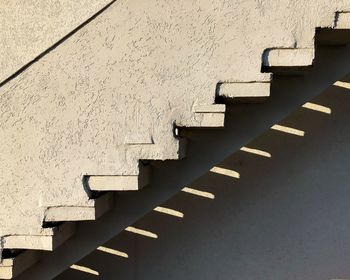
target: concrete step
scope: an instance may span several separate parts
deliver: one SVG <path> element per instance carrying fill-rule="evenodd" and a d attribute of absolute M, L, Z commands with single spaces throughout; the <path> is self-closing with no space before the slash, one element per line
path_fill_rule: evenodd
<path fill-rule="evenodd" d="M 44 222 L 52 222 L 75 221 L 94 220 L 98 218 L 107 212 L 111 209 L 113 205 L 114 199 L 113 193 L 107 193 L 96 199 L 91 199 L 91 203 L 90 206 L 79 206 L 75 205 L 65 206 L 51 206 L 46 209 L 44 218 Z"/>
<path fill-rule="evenodd" d="M 75 223 L 63 223 L 62 225 L 56 226 L 52 228 L 43 228 L 41 235 L 26 235 L 22 234 L 6 236 L 2 236 L 2 249 L 24 249 L 39 250 L 52 251 L 64 242 L 74 234 L 75 230 Z"/>
<path fill-rule="evenodd" d="M 4 258 L 0 264 L 0 279 L 12 279 L 14 278 L 33 265 L 40 259 L 40 254 L 38 251 L 32 250 L 25 250 L 17 253 L 10 257 L 6 258 Z"/>

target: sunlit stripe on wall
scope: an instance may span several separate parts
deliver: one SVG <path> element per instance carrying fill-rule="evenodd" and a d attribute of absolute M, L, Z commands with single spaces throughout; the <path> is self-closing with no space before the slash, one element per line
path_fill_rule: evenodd
<path fill-rule="evenodd" d="M 301 106 L 304 108 L 320 112 L 327 114 L 331 114 L 331 109 L 328 107 L 324 106 L 309 102 L 308 102 Z"/>
<path fill-rule="evenodd" d="M 228 169 L 219 167 L 212 167 L 214 168 L 210 169 L 211 172 L 227 176 L 239 179 L 240 178 L 240 174 L 237 172 L 233 170 Z"/>
<path fill-rule="evenodd" d="M 338 81 L 336 82 L 332 85 L 348 89 L 350 89 L 350 83 L 346 82 Z"/>
<path fill-rule="evenodd" d="M 99 272 L 84 266 L 74 264 L 70 266 L 70 268 L 76 270 L 87 273 L 94 275 L 99 276 Z"/>
<path fill-rule="evenodd" d="M 126 231 L 141 235 L 152 238 L 157 239 L 158 237 L 158 235 L 149 231 L 144 230 L 140 229 L 130 226 L 125 229 Z"/>
<path fill-rule="evenodd" d="M 206 192 L 191 188 L 187 187 L 186 187 L 181 190 L 184 192 L 198 196 L 199 196 L 211 199 L 215 199 L 215 195 L 209 192 Z"/>
<path fill-rule="evenodd" d="M 271 128 L 271 129 L 283 132 L 290 134 L 292 134 L 298 136 L 304 136 L 305 134 L 305 132 L 301 130 L 285 126 L 279 125 L 273 125 Z"/>
<path fill-rule="evenodd" d="M 181 212 L 168 208 L 157 206 L 159 207 L 154 208 L 154 211 L 162 213 L 173 216 L 181 218 L 185 217 L 183 216 L 185 215 Z"/>
<path fill-rule="evenodd" d="M 265 157 L 270 158 L 271 158 L 271 154 L 265 151 L 264 151 L 257 149 L 250 148 L 246 147 L 243 147 L 239 150 L 249 153 L 254 154 Z"/>
<path fill-rule="evenodd" d="M 107 253 L 121 257 L 126 258 L 128 258 L 128 254 L 127 254 L 124 252 L 119 251 L 117 250 L 102 246 L 99 246 L 97 249 L 97 250 Z"/>

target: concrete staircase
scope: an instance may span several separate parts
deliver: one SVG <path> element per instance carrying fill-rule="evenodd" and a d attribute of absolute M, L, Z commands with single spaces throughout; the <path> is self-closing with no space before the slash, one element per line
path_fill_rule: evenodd
<path fill-rule="evenodd" d="M 350 119 L 350 75 L 348 74 L 307 102 L 297 108 L 257 137 L 206 171 L 169 199 L 160 203 L 124 230 L 105 241 L 98 244 L 55 279 L 94 279 L 98 276 L 106 280 L 118 277 L 124 279 L 226 279 L 228 274 L 230 279 L 348 279 L 350 274 L 348 263 L 349 256 L 348 233 L 350 229 L 348 200 L 350 196 L 348 170 L 350 128 L 346 125 Z M 271 102 L 278 92 L 286 96 L 286 91 L 272 91 Z"/>
<path fill-rule="evenodd" d="M 219 3 L 212 7 L 205 2 L 198 4 L 175 4 L 166 8 L 159 6 L 161 1 L 147 2 L 113 2 L 54 46 L 21 69 L 10 68 L 15 74 L 4 79 L 1 89 L 1 167 L 3 171 L 1 185 L 1 242 L 3 253 L 0 275 L 3 279 L 10 279 L 37 261 L 36 253 L 22 250 L 53 250 L 74 234 L 74 221 L 94 220 L 108 211 L 113 204 L 112 191 L 138 190 L 151 182 L 151 161 L 177 160 L 184 157 L 186 141 L 178 132 L 181 128 L 224 127 L 225 105 L 214 102 L 259 101 L 269 96 L 272 73 L 294 73 L 311 66 L 314 59 L 314 33 L 316 26 L 344 30 L 350 26 L 348 12 L 333 13 L 347 2 L 340 2 L 331 9 L 328 4 L 317 6 L 317 20 L 314 14 L 291 22 L 286 26 L 276 26 L 285 16 L 274 12 L 274 21 L 266 15 L 275 4 L 266 3 L 272 7 L 260 7 L 247 15 L 250 20 L 259 18 L 261 22 L 254 23 L 250 30 L 239 29 L 247 26 L 244 21 L 239 24 L 224 16 L 228 13 L 237 13 L 235 5 Z M 263 22 L 272 29 L 261 34 L 275 34 L 269 40 L 255 39 Z M 305 34 L 293 33 L 299 25 L 305 26 Z M 306 4 L 294 8 L 305 12 L 309 8 Z M 324 23 L 319 21 L 319 13 L 326 15 Z M 198 22 L 190 15 L 195 12 L 200 17 Z M 240 5 L 240 11 L 248 11 L 250 7 Z M 249 34 L 237 40 L 236 36 L 245 33 Z M 154 13 L 155 7 L 164 13 Z M 241 67 L 231 65 L 245 62 Z M 240 48 L 248 43 L 245 49 Z"/>

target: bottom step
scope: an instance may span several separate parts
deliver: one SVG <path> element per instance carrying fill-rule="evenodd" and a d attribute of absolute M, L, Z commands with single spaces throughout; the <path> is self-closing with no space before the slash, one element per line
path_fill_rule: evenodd
<path fill-rule="evenodd" d="M 38 261 L 40 256 L 38 255 L 41 254 L 37 251 L 30 250 L 26 250 L 11 258 L 7 258 L 2 260 L 0 264 L 0 279 L 11 279 L 17 276 L 27 269 L 33 265 Z"/>

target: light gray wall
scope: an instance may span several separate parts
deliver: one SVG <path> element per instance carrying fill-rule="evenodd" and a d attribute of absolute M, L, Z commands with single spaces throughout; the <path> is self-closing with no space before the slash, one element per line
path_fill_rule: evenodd
<path fill-rule="evenodd" d="M 331 164 L 318 160 L 312 161 L 309 155 L 307 165 L 301 163 L 303 153 L 313 151 L 309 145 L 297 143 L 279 146 L 265 146 L 273 154 L 278 149 L 292 152 L 276 161 L 253 158 L 254 176 L 248 176 L 248 171 L 238 185 L 222 177 L 217 178 L 220 182 L 200 186 L 210 189 L 216 196 L 216 200 L 208 201 L 181 194 L 171 206 L 185 213 L 185 218 L 180 221 L 154 213 L 138 224 L 158 233 L 159 239 L 151 240 L 122 233 L 120 243 L 107 243 L 111 247 L 128 251 L 130 258 L 126 260 L 95 252 L 82 262 L 99 271 L 105 279 L 211 279 L 216 275 L 219 279 L 240 278 L 278 279 L 270 277 L 273 273 L 290 272 L 287 279 L 300 279 L 292 273 L 304 273 L 308 263 L 315 277 L 315 263 L 331 271 L 325 264 L 331 257 L 338 266 L 332 273 L 340 272 L 341 267 L 346 260 L 346 244 L 342 244 L 344 234 L 349 232 L 346 226 L 346 199 L 349 194 L 342 184 L 337 185 L 339 172 L 345 172 L 346 160 L 339 151 L 346 148 L 340 131 L 346 127 L 343 122 L 336 137 L 329 139 L 333 134 L 325 133 L 321 145 L 313 141 L 312 147 L 326 151 L 329 143 L 341 160 L 340 164 L 335 160 Z M 225 130 L 209 131 L 190 131 L 184 132 L 189 139 L 188 158 L 178 162 L 154 163 L 153 185 L 137 193 L 119 194 L 114 211 L 93 224 L 88 222 L 79 224 L 78 234 L 53 254 L 46 253 L 44 260 L 18 279 L 47 279 L 57 274 L 64 268 L 117 234 L 123 228 L 179 190 L 214 164 L 220 161 L 266 129 L 293 109 L 319 93 L 332 82 L 349 71 L 348 61 L 350 52 L 346 47 L 318 49 L 315 68 L 304 77 L 279 77 L 274 80 L 272 94 L 269 102 L 262 104 L 238 104 L 230 106 Z M 303 174 L 304 170 L 326 184 L 308 186 L 307 181 L 292 182 L 300 177 L 291 176 L 295 173 Z M 86 274 L 75 273 L 74 278 L 88 279 Z M 324 160 L 333 159 L 333 154 L 326 153 Z M 70 279 L 74 274 L 65 274 L 62 279 Z M 329 182 L 333 184 L 336 191 L 330 192 Z M 328 193 L 329 200 L 320 198 Z M 313 170 L 317 170 L 318 174 L 312 174 Z M 249 181 L 257 180 L 258 184 Z M 313 259 L 318 254 L 318 260 Z"/>

